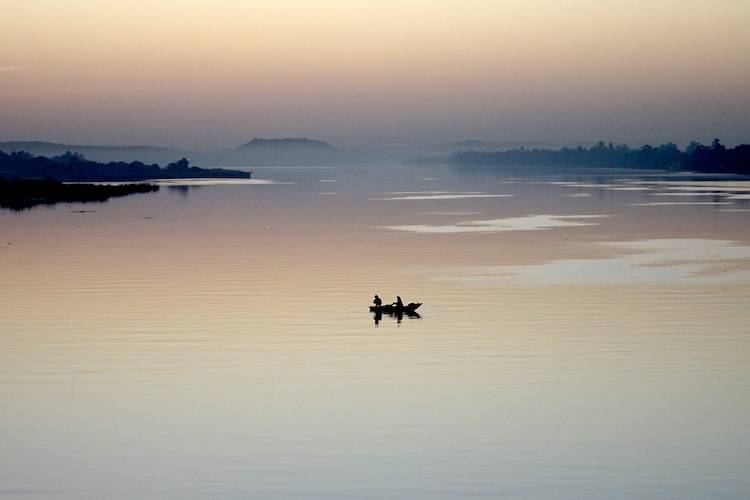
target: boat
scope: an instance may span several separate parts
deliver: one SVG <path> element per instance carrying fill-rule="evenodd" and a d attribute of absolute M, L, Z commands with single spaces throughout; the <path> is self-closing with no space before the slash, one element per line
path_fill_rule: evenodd
<path fill-rule="evenodd" d="M 390 304 L 378 306 L 370 306 L 370 312 L 390 314 L 396 314 L 401 313 L 405 314 L 414 313 L 423 303 L 410 303 L 400 307 Z"/>

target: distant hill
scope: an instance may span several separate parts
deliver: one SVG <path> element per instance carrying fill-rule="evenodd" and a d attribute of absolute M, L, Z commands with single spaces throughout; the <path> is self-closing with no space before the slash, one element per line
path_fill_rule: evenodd
<path fill-rule="evenodd" d="M 140 161 L 150 163 L 166 163 L 181 159 L 185 154 L 173 149 L 162 147 L 142 145 L 113 146 L 109 145 L 78 145 L 39 141 L 9 141 L 0 143 L 0 150 L 8 153 L 16 151 L 24 151 L 39 156 L 57 156 L 69 152 L 81 154 L 92 160 L 105 162 L 114 161 Z"/>
<path fill-rule="evenodd" d="M 232 151 L 225 152 L 220 159 L 223 164 L 246 163 L 252 165 L 300 165 L 313 164 L 336 163 L 361 159 L 362 153 L 344 150 L 324 141 L 306 138 L 255 138 Z"/>
<path fill-rule="evenodd" d="M 168 164 L 179 160 L 184 157 L 200 163 L 226 167 L 245 168 L 257 165 L 317 165 L 329 163 L 339 163 L 362 160 L 366 157 L 364 151 L 344 150 L 324 141 L 306 138 L 255 138 L 237 148 L 188 151 L 156 146 L 140 145 L 111 146 L 107 145 L 79 145 L 40 141 L 16 141 L 0 142 L 0 152 L 10 153 L 23 151 L 38 156 L 52 157 L 63 155 L 68 152 L 80 154 L 92 161 L 107 163 L 112 162 L 141 162 L 147 164 Z"/>
<path fill-rule="evenodd" d="M 250 150 L 269 150 L 278 151 L 301 150 L 325 151 L 334 152 L 339 150 L 327 142 L 305 138 L 274 138 L 270 139 L 260 138 L 253 138 L 252 140 L 240 146 L 238 149 L 247 151 Z"/>

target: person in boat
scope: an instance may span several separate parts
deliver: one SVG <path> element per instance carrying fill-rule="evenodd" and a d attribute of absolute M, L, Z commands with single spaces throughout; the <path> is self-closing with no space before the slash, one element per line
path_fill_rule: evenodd
<path fill-rule="evenodd" d="M 403 308 L 404 306 L 404 305 L 400 296 L 397 296 L 397 300 L 396 301 L 393 305 L 398 308 Z"/>
<path fill-rule="evenodd" d="M 374 297 L 373 304 L 377 307 L 381 307 L 382 303 L 382 301 L 377 294 Z"/>

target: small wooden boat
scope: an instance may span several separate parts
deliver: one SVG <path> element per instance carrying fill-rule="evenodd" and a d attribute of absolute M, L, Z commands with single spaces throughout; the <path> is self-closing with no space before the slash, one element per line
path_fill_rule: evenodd
<path fill-rule="evenodd" d="M 376 313 L 380 312 L 381 313 L 390 314 L 405 313 L 403 314 L 414 313 L 423 303 L 410 303 L 400 307 L 390 304 L 378 306 L 370 306 L 369 310 Z"/>

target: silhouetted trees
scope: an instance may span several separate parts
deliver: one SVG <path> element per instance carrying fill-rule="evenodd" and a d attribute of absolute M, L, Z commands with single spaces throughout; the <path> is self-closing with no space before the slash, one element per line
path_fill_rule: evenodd
<path fill-rule="evenodd" d="M 105 202 L 111 197 L 124 196 L 132 194 L 153 192 L 160 190 L 158 185 L 140 183 L 136 184 L 103 185 L 93 184 L 66 184 L 52 180 L 10 180 L 0 179 L 0 208 L 9 208 L 13 210 L 21 210 L 43 204 L 48 205 L 61 202 Z"/>
<path fill-rule="evenodd" d="M 182 160 L 168 164 L 166 168 L 170 171 L 180 171 L 185 170 L 189 168 L 189 160 L 185 158 L 180 159 Z"/>
<path fill-rule="evenodd" d="M 35 156 L 23 151 L 8 153 L 0 152 L 0 178 L 11 179 L 52 179 L 69 182 L 92 181 L 138 181 L 154 179 L 197 178 L 250 178 L 250 172 L 224 169 L 207 169 L 189 166 L 189 161 L 185 159 L 169 164 L 167 168 L 161 168 L 156 164 L 148 165 L 137 161 L 129 163 L 121 162 L 100 163 L 88 160 L 80 154 L 68 152 L 54 157 Z"/>
<path fill-rule="evenodd" d="M 713 173 L 733 173 L 750 174 L 750 145 L 741 145 L 728 150 L 717 138 L 708 147 L 694 141 L 682 152 L 673 142 L 654 147 L 647 144 L 637 149 L 632 149 L 626 145 L 614 145 L 601 142 L 591 147 L 563 148 L 559 150 L 535 149 L 530 150 L 522 148 L 505 151 L 486 152 L 472 151 L 463 151 L 455 153 L 448 158 L 450 163 L 461 165 L 530 166 L 613 167 L 676 170 L 686 170 Z"/>

